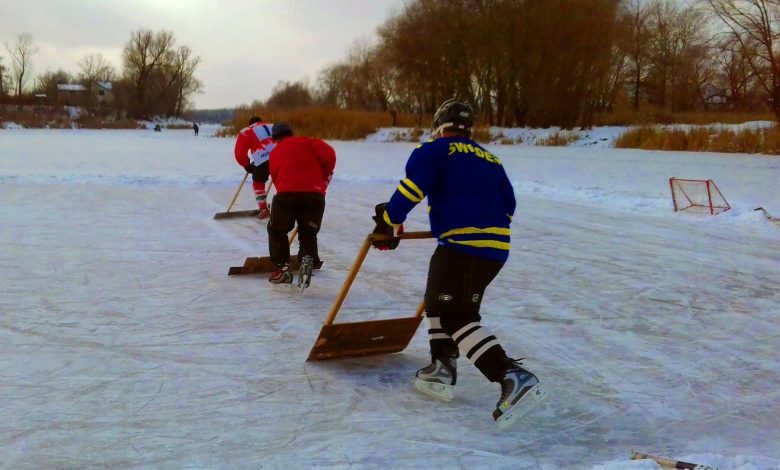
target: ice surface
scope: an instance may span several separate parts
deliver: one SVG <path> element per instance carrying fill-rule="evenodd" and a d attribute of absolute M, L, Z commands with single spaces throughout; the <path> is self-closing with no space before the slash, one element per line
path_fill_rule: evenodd
<path fill-rule="evenodd" d="M 226 276 L 229 267 L 241 265 L 246 257 L 267 255 L 265 225 L 253 219 L 212 220 L 213 213 L 225 211 L 244 173 L 232 160 L 232 139 L 209 138 L 206 125 L 198 138 L 189 131 L 0 130 L 0 457 L 2 468 L 540 468 L 649 469 L 658 465 L 628 459 L 633 449 L 727 469 L 771 469 L 780 467 L 780 329 L 780 228 L 752 210 L 758 206 L 780 214 L 780 157 L 618 150 L 595 146 L 560 148 L 491 145 L 504 163 L 518 194 L 510 260 L 485 294 L 482 319 L 512 357 L 522 357 L 550 390 L 546 404 L 503 433 L 489 416 L 501 391 L 461 359 L 456 399 L 444 404 L 414 391 L 413 372 L 428 362 L 425 322 L 404 353 L 318 363 L 304 362 L 367 232 L 372 228 L 373 205 L 392 194 L 414 143 L 332 142 L 339 156 L 319 241 L 325 265 L 302 295 L 297 287 L 270 285 L 264 276 Z M 433 240 L 406 241 L 394 252 L 371 251 L 336 321 L 407 317 L 421 300 Z M 713 179 L 734 209 L 714 217 L 672 212 L 668 177 Z M 426 211 L 422 206 L 413 212 L 406 230 L 427 230 Z M 254 208 L 249 184 L 236 202 L 236 210 Z"/>

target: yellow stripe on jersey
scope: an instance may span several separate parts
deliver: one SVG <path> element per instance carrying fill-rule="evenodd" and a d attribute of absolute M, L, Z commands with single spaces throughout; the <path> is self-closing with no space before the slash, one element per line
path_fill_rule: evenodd
<path fill-rule="evenodd" d="M 469 227 L 464 228 L 454 229 L 449 231 L 442 234 L 439 238 L 444 238 L 455 235 L 474 234 L 490 234 L 503 235 L 510 236 L 510 228 L 492 227 L 485 228 Z"/>
<path fill-rule="evenodd" d="M 397 188 L 398 191 L 406 197 L 406 198 L 415 203 L 418 203 L 422 201 L 422 199 L 418 197 L 407 190 L 403 185 L 404 184 L 400 184 Z"/>
<path fill-rule="evenodd" d="M 400 185 L 399 185 L 397 189 L 402 194 L 408 199 L 413 202 L 416 203 L 422 202 L 420 201 L 423 200 L 419 198 L 408 191 L 404 186 Z"/>
<path fill-rule="evenodd" d="M 408 178 L 404 178 L 400 183 L 404 184 L 417 195 L 420 199 L 421 200 L 426 196 L 413 181 Z"/>
<path fill-rule="evenodd" d="M 383 214 L 383 220 L 388 224 L 393 227 L 398 227 L 400 224 L 393 223 L 390 219 L 389 215 L 386 210 Z"/>
<path fill-rule="evenodd" d="M 477 247 L 480 248 L 492 248 L 509 251 L 510 249 L 510 243 L 505 242 L 501 242 L 493 240 L 473 240 L 463 241 L 448 239 L 448 243 L 453 243 Z"/>

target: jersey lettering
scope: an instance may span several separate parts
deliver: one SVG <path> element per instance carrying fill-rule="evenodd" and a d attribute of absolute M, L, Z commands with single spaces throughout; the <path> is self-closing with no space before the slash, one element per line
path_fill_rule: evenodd
<path fill-rule="evenodd" d="M 459 142 L 450 142 L 448 149 L 448 156 L 451 156 L 455 154 L 463 154 L 468 155 L 470 154 L 494 164 L 501 165 L 501 161 L 494 155 L 486 150 L 472 145 Z"/>

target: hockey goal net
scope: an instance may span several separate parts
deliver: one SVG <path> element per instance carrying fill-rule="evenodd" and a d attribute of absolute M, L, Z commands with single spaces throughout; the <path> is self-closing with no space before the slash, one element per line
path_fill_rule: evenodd
<path fill-rule="evenodd" d="M 729 210 L 731 207 L 715 184 L 713 180 L 705 180 L 683 179 L 672 177 L 669 181 L 675 211 L 689 210 L 708 213 L 714 215 Z"/>

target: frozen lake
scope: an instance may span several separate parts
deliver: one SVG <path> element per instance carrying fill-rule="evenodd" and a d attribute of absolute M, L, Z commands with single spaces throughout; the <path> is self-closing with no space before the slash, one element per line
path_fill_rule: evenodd
<path fill-rule="evenodd" d="M 213 214 L 225 210 L 244 174 L 232 157 L 233 141 L 185 131 L 76 131 L 0 129 L 0 462 L 2 468 L 333 468 L 638 469 L 659 468 L 648 461 L 628 461 L 633 449 L 727 469 L 780 469 L 780 228 L 752 209 L 761 206 L 780 215 L 780 158 L 576 147 L 490 146 L 506 166 L 518 200 L 509 261 L 485 294 L 482 324 L 497 336 L 511 357 L 521 357 L 551 391 L 547 403 L 503 433 L 489 416 L 501 391 L 462 358 L 455 401 L 435 402 L 413 390 L 412 375 L 428 361 L 426 322 L 403 353 L 327 362 L 305 361 L 365 236 L 373 227 L 373 206 L 392 194 L 414 143 L 332 142 L 338 159 L 320 236 L 320 254 L 326 264 L 303 295 L 294 287 L 270 285 L 264 275 L 227 277 L 228 267 L 241 265 L 246 257 L 267 255 L 265 224 L 252 219 L 212 220 Z M 422 296 L 433 240 L 406 241 L 394 252 L 371 251 L 339 315 L 339 322 L 411 316 Z M 672 212 L 668 181 L 670 177 L 713 179 L 734 209 L 714 217 Z M 407 230 L 427 230 L 426 209 L 418 206 L 405 226 Z M 235 210 L 255 207 L 248 184 L 237 201 Z"/>

